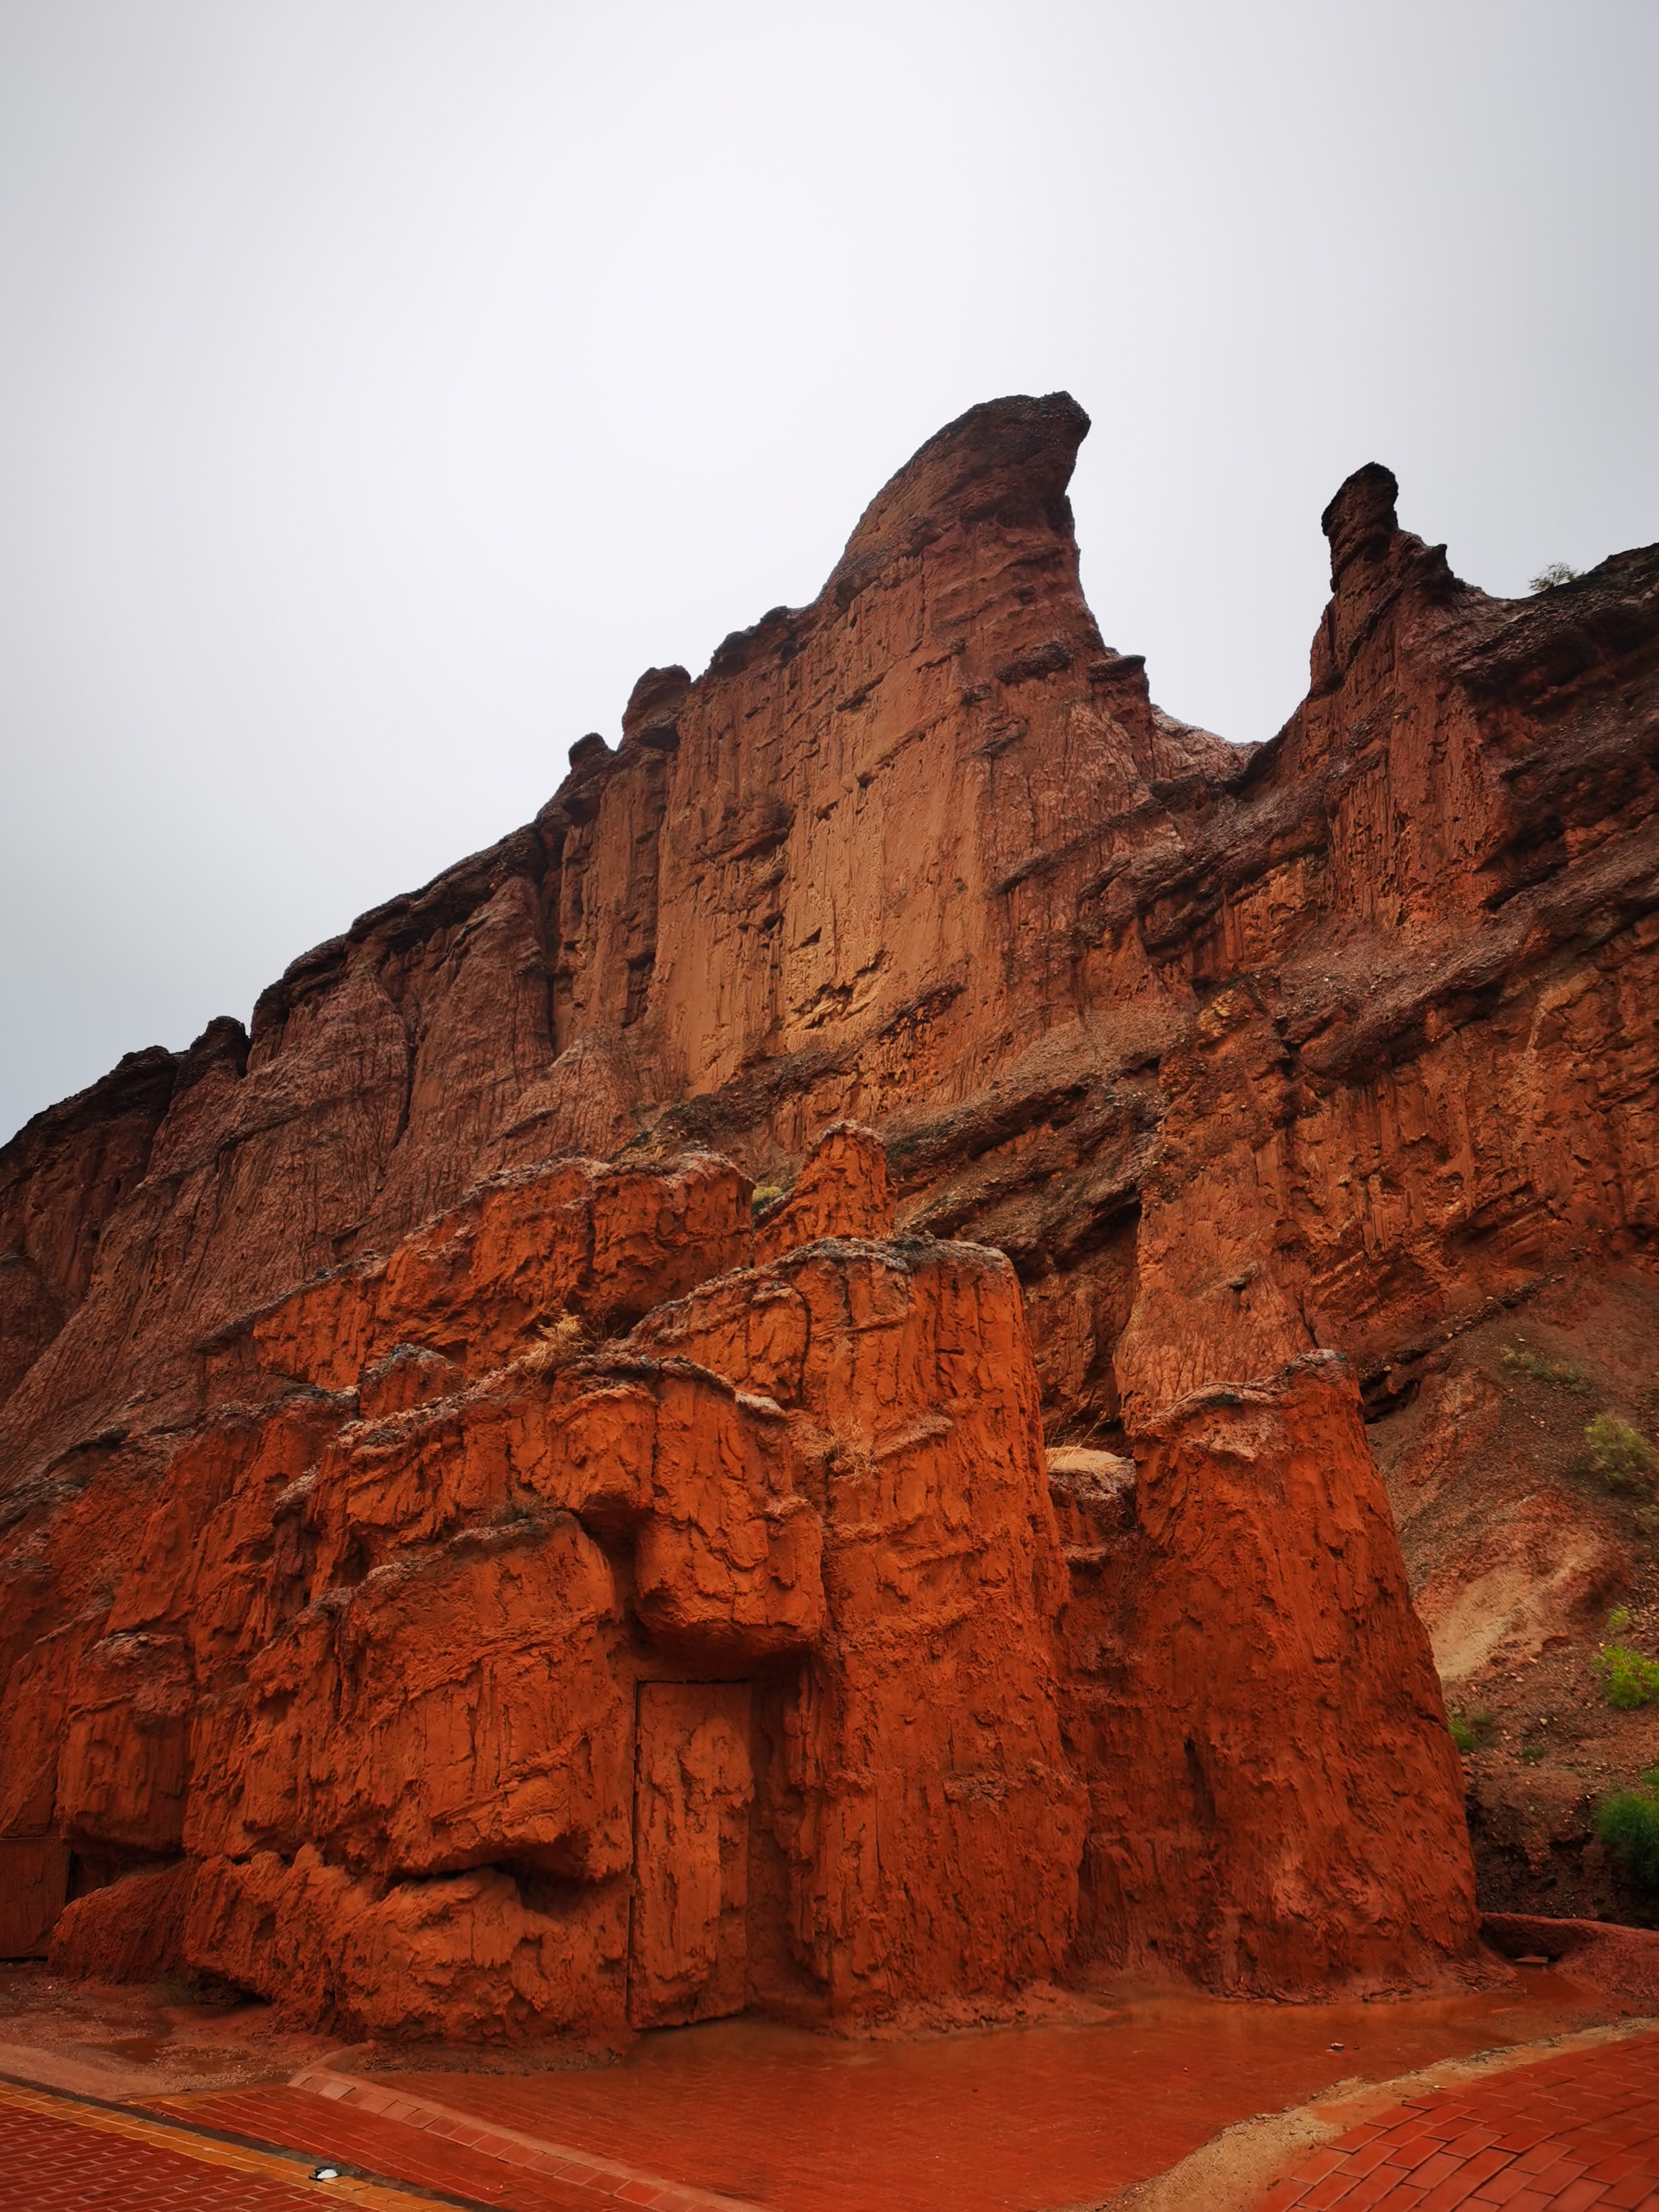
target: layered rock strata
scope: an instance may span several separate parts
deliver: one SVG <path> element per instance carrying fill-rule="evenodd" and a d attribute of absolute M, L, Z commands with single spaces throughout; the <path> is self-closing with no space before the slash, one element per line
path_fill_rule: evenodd
<path fill-rule="evenodd" d="M 1052 1908 L 1014 1888 L 983 1960 L 843 1888 L 865 1963 L 848 1970 L 803 1904 L 781 1942 L 803 2002 L 858 2007 L 1091 1960 L 1165 1963 L 1232 1988 L 1424 1972 L 1472 1929 L 1457 1778 L 1361 1416 L 1388 1425 L 1471 1327 L 1576 1283 L 1639 1297 L 1652 1283 L 1659 1170 L 1659 550 L 1626 555 L 1534 601 L 1490 600 L 1395 521 L 1393 478 L 1364 469 L 1327 510 L 1334 594 L 1316 638 L 1310 698 L 1272 744 L 1238 750 L 1154 708 L 1139 658 L 1104 647 L 1081 595 L 1066 486 L 1086 418 L 1064 395 L 981 407 L 932 440 L 869 507 L 819 599 L 727 639 L 701 678 L 651 670 L 630 699 L 617 750 L 590 737 L 537 822 L 298 962 L 240 1026 L 215 1023 L 187 1055 L 140 1054 L 0 1153 L 3 1382 L 6 1795 L 12 1834 L 74 1836 L 83 1880 L 185 1852 L 196 1949 L 240 1963 L 286 1923 L 414 1948 L 428 1882 L 514 1883 L 515 1911 L 539 1911 L 501 1835 L 363 1840 L 341 1808 L 376 1804 L 375 1761 L 317 1780 L 299 1661 L 288 1689 L 301 1819 L 193 1830 L 240 1787 L 209 1717 L 226 1693 L 176 1626 L 121 1611 L 135 1531 L 199 1480 L 225 1512 L 374 1491 L 368 1474 L 324 1478 L 367 1422 L 430 1430 L 420 1480 L 387 1474 L 386 1521 L 276 1516 L 228 1649 L 248 1668 L 301 1620 L 361 1620 L 368 1684 L 402 1633 L 356 1612 L 398 1549 L 450 1545 L 506 1505 L 468 1442 L 496 1384 L 567 1323 L 616 1358 L 717 1282 L 768 1281 L 847 1232 L 885 1253 L 889 1189 L 903 1231 L 1004 1253 L 1018 1280 L 1035 1370 L 1011 1321 L 976 1383 L 1010 1436 L 1039 1414 L 1053 1451 L 1064 1582 L 1041 1595 L 1056 1538 L 1038 1485 L 1029 1620 L 1030 1736 L 1081 1888 L 1045 1859 Z M 595 1680 L 633 1684 L 635 1823 L 679 1832 L 653 1796 L 684 1716 L 622 1644 L 690 1650 L 700 1556 L 687 1521 L 634 1504 L 656 1536 L 573 1510 L 623 1595 L 559 1598 Z M 872 1444 L 878 1413 L 780 1395 L 748 1322 L 740 1352 L 678 1353 L 800 1426 Z M 741 1735 L 729 1668 L 699 1760 L 703 1828 L 735 1866 Z M 841 1635 L 825 1501 L 789 1477 L 819 1528 L 825 1615 L 763 1667 L 813 1670 Z M 623 1874 L 595 1840 L 578 1871 L 529 1869 L 577 1916 Z M 613 1921 L 570 1973 L 590 1992 L 617 1969 Z M 927 1308 L 945 1289 L 899 1248 L 886 1260 Z M 527 1996 L 523 2017 L 586 2016 L 575 1998 Z M 561 1590 L 577 1591 L 575 1559 L 535 1554 Z M 1036 1464 L 1023 1444 L 998 1479 L 1017 1494 Z M 811 1754 L 859 1768 L 833 1723 Z M 688 1227 L 694 1186 L 725 1228 Z M 871 1706 L 875 1744 L 905 1720 Z"/>

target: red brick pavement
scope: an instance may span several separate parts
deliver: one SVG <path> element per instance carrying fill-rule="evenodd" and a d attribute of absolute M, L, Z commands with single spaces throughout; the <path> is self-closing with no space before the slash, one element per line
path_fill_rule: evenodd
<path fill-rule="evenodd" d="M 1313 2154 L 1267 2191 L 1259 2212 L 1321 2212 L 1335 2206 L 1347 2212 L 1659 2212 L 1659 2037 L 1645 2037 L 1586 2049 L 1390 2108 Z"/>
<path fill-rule="evenodd" d="M 412 2073 L 391 2077 L 406 2096 L 673 2178 L 680 2184 L 787 2212 L 1030 2212 L 1036 2208 L 1099 2203 L 1180 2162 L 1230 2123 L 1299 2105 L 1356 2072 L 1382 2081 L 1492 2045 L 1494 2024 L 1489 2001 L 1431 2008 L 1260 2006 L 1187 1999 L 1150 2002 L 1120 2020 L 862 2044 L 744 2018 L 643 2036 L 617 2066 L 519 2075 Z"/>
<path fill-rule="evenodd" d="M 195 2125 L 335 2159 L 415 2186 L 464 2197 L 476 2205 L 503 2208 L 503 2212 L 602 2212 L 619 2201 L 632 2212 L 700 2212 L 708 2200 L 618 2168 L 608 2187 L 590 2164 L 554 2155 L 500 2133 L 418 2106 L 381 2084 L 362 2084 L 362 2093 L 407 2112 L 404 2118 L 294 2087 L 255 2087 L 169 2100 L 165 2108 L 186 2115 Z"/>
<path fill-rule="evenodd" d="M 165 2142 L 161 2130 L 135 2123 L 92 2125 L 70 2100 L 0 2096 L 0 2203 L 18 2212 L 315 2212 L 322 2185 L 309 2184 L 300 2172 L 293 2185 L 251 2167 L 272 2161 L 230 2161 L 221 2147 Z M 347 2201 L 363 2203 L 365 2196 L 356 2192 Z"/>
<path fill-rule="evenodd" d="M 0 2207 L 27 2212 L 296 2211 L 323 2196 L 382 2212 L 416 2212 L 410 2189 L 502 2212 L 599 2212 L 605 2203 L 667 2212 L 708 2212 L 709 2181 L 787 2212 L 994 2212 L 1078 2202 L 1076 2166 L 1160 2168 L 1134 2119 L 1168 2125 L 1194 2055 L 1150 2040 L 1106 2080 L 1085 2064 L 1092 2040 L 1037 2033 L 866 2051 L 784 2050 L 688 2030 L 678 2043 L 599 2075 L 397 2076 L 367 2082 L 318 2074 L 320 2095 L 294 2086 L 199 2094 L 144 2112 L 0 2081 Z M 1339 2207 L 1470 2212 L 1659 2212 L 1659 2035 L 1576 2051 L 1376 2113 L 1271 2188 L 1260 2212 Z M 358 2170 L 330 2185 L 309 2184 L 307 2166 L 328 2158 Z M 673 2181 L 607 2158 L 623 2148 Z M 902 2112 L 902 2141 L 884 2141 Z"/>

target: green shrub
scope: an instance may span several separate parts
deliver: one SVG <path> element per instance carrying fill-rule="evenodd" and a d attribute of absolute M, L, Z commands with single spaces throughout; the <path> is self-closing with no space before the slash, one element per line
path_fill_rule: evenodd
<path fill-rule="evenodd" d="M 1584 1435 L 1594 1468 L 1611 1486 L 1626 1490 L 1650 1478 L 1656 1458 L 1654 1448 L 1632 1425 L 1605 1413 L 1597 1414 L 1586 1426 Z"/>
<path fill-rule="evenodd" d="M 1601 1647 L 1592 1662 L 1603 1679 L 1604 1694 L 1609 1705 L 1622 1710 L 1632 1710 L 1659 1701 L 1659 1663 L 1623 1644 L 1615 1643 Z"/>
<path fill-rule="evenodd" d="M 1529 581 L 1529 588 L 1534 593 L 1550 591 L 1577 579 L 1581 573 L 1566 563 L 1556 561 L 1548 564 Z"/>
<path fill-rule="evenodd" d="M 1591 1387 L 1580 1368 L 1570 1363 L 1551 1363 L 1532 1353 L 1513 1346 L 1504 1346 L 1500 1355 L 1502 1364 L 1506 1369 L 1564 1388 L 1581 1395 L 1589 1395 Z"/>
<path fill-rule="evenodd" d="M 755 1186 L 751 1193 L 751 1212 L 757 1213 L 774 1202 L 784 1197 L 786 1194 L 784 1187 L 769 1185 Z"/>
<path fill-rule="evenodd" d="M 1659 1766 L 1653 1768 L 1637 1788 L 1608 1796 L 1597 1810 L 1596 1829 L 1601 1841 L 1644 1887 L 1659 1891 Z"/>
<path fill-rule="evenodd" d="M 1460 1753 L 1467 1755 L 1480 1749 L 1493 1724 L 1490 1710 L 1480 1708 L 1471 1714 L 1450 1713 L 1448 1719 L 1449 1730 Z"/>
<path fill-rule="evenodd" d="M 1521 1747 L 1519 1757 L 1522 1764 L 1530 1766 L 1540 1763 L 1546 1756 L 1546 1747 L 1537 1743 L 1527 1743 Z"/>

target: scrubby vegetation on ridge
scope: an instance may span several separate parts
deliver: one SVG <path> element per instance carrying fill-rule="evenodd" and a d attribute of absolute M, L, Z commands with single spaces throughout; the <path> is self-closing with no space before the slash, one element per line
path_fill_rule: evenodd
<path fill-rule="evenodd" d="M 1552 1363 L 1521 1348 L 1507 1346 L 1501 1350 L 1502 1365 L 1507 1370 L 1565 1388 L 1580 1395 L 1589 1395 L 1590 1387 L 1581 1369 L 1571 1363 Z"/>

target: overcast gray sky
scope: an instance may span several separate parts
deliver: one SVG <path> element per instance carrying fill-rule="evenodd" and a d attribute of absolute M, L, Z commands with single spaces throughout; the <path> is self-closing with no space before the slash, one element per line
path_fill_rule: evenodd
<path fill-rule="evenodd" d="M 0 1135 L 145 1043 L 179 1047 L 356 915 L 528 818 L 588 728 L 611 738 L 639 670 L 678 659 L 696 672 L 726 631 L 814 594 L 867 498 L 933 429 L 981 398 L 1068 387 L 1095 418 L 1073 489 L 1089 595 L 1109 641 L 1145 653 L 1160 703 L 1237 740 L 1268 736 L 1299 701 L 1325 580 L 1319 509 L 1349 470 L 1378 458 L 1400 474 L 1402 515 L 1486 589 L 1515 594 L 1547 560 L 1584 565 L 1659 533 L 1659 0 L 1277 0 L 726 4 L 724 0 L 0 0 Z"/>

